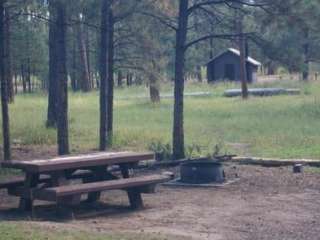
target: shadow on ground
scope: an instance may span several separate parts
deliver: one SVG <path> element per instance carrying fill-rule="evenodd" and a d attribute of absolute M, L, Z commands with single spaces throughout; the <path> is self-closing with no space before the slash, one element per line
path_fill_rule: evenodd
<path fill-rule="evenodd" d="M 111 218 L 115 216 L 119 216 L 123 215 L 130 216 L 131 213 L 139 211 L 140 210 L 132 210 L 130 207 L 126 206 L 117 205 L 104 203 L 105 202 L 97 202 L 99 203 L 92 204 L 82 203 L 78 206 L 66 209 L 60 210 L 57 209 L 56 205 L 52 204 L 48 205 L 44 205 L 44 204 L 34 207 L 33 211 L 22 211 L 17 208 L 0 208 L 0 221 L 43 221 L 66 222 L 76 220 L 82 220 L 91 219 L 99 217 L 106 217 Z"/>

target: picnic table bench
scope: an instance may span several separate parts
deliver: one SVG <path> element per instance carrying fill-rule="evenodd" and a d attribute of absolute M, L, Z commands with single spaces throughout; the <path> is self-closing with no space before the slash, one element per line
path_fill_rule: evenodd
<path fill-rule="evenodd" d="M 80 203 L 82 195 L 87 194 L 86 202 L 94 202 L 99 200 L 102 191 L 113 190 L 119 189 L 127 192 L 131 207 L 135 209 L 143 207 L 143 203 L 141 193 L 150 193 L 155 185 L 170 180 L 170 176 L 162 175 L 155 175 L 135 177 L 130 174 L 131 170 L 142 160 L 150 160 L 154 158 L 154 153 L 145 153 L 123 152 L 111 153 L 104 152 L 85 155 L 69 156 L 43 160 L 23 161 L 14 161 L 2 162 L 1 166 L 5 168 L 20 169 L 25 173 L 25 177 L 11 180 L 0 183 L 0 189 L 7 189 L 8 193 L 15 196 L 20 197 L 20 209 L 25 211 L 32 210 L 34 200 L 42 200 L 56 203 L 58 207 L 65 206 L 75 205 Z M 120 174 L 117 175 L 110 171 L 110 167 L 115 165 L 120 167 Z M 73 180 L 81 180 L 76 182 Z"/>

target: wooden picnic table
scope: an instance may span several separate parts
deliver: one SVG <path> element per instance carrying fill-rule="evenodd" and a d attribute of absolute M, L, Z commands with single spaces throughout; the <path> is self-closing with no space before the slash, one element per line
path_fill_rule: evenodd
<path fill-rule="evenodd" d="M 128 152 L 102 152 L 85 155 L 69 156 L 50 159 L 27 161 L 14 161 L 2 162 L 1 166 L 5 168 L 18 169 L 22 170 L 25 174 L 25 178 L 21 187 L 21 182 L 9 185 L 8 190 L 9 194 L 20 197 L 20 208 L 23 210 L 31 210 L 33 206 L 33 199 L 41 199 L 48 200 L 48 193 L 65 194 L 63 202 L 73 204 L 80 202 L 81 193 L 88 193 L 88 197 L 87 201 L 92 202 L 97 201 L 100 196 L 100 190 L 105 190 L 112 189 L 112 186 L 117 186 L 124 189 L 127 187 L 142 186 L 142 178 L 130 182 L 127 180 L 118 181 L 119 177 L 110 172 L 108 167 L 115 165 L 120 167 L 122 178 L 126 179 L 130 178 L 130 171 L 139 161 L 154 159 L 154 154 L 149 152 L 144 153 Z M 130 203 L 142 202 L 140 192 L 128 190 Z M 71 190 L 68 186 L 72 185 L 72 179 L 80 178 L 82 182 L 88 184 L 76 185 Z M 149 178 L 144 182 L 155 183 L 156 178 Z M 70 196 L 65 196 L 68 193 L 75 193 Z M 103 186 L 98 183 L 104 181 Z M 82 171 L 78 176 L 77 171 Z M 159 183 L 161 179 L 157 177 Z M 107 183 L 105 181 L 111 181 Z"/>

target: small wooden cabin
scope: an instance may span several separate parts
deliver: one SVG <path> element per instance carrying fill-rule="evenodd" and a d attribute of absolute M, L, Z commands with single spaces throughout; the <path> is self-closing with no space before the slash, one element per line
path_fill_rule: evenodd
<path fill-rule="evenodd" d="M 236 49 L 230 48 L 224 52 L 218 55 L 212 59 L 207 63 L 207 69 L 208 83 L 212 83 L 216 81 L 225 81 L 223 80 L 232 81 L 240 81 L 240 51 Z M 248 56 L 247 60 L 247 64 L 248 82 L 255 82 L 257 79 L 257 74 L 258 70 L 261 65 L 261 63 L 254 59 Z"/>

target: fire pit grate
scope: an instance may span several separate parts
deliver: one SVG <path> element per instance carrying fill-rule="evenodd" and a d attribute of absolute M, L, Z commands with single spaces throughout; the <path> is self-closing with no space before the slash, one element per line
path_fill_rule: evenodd
<path fill-rule="evenodd" d="M 181 186 L 202 187 L 221 187 L 234 182 L 238 180 L 237 178 L 231 180 L 227 180 L 222 164 L 216 161 L 205 159 L 198 160 L 194 160 L 183 163 L 180 167 L 180 178 L 171 181 L 162 185 L 169 186 Z"/>
<path fill-rule="evenodd" d="M 203 184 L 210 183 L 214 182 L 221 183 L 225 181 L 225 175 L 222 164 L 214 161 L 204 160 L 201 160 L 197 161 L 192 161 L 182 164 L 180 168 L 180 174 L 181 178 L 180 181 L 184 183 L 195 184 Z"/>

